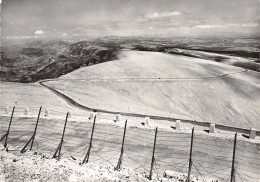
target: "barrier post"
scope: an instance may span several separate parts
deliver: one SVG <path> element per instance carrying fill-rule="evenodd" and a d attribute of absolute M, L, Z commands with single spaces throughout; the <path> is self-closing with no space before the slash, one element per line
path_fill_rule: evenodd
<path fill-rule="evenodd" d="M 5 141 L 4 146 L 6 149 L 7 145 L 7 141 L 10 130 L 11 125 L 12 121 L 15 108 L 15 107 L 14 105 L 12 112 L 9 124 L 8 129 L 8 130 L 5 136 Z M 4 137 L 1 139 L 2 140 Z"/>
<path fill-rule="evenodd" d="M 190 151 L 189 166 L 188 173 L 187 182 L 190 182 L 190 178 L 192 165 L 192 154 L 193 144 L 194 130 L 194 126 L 192 130 L 191 141 Z"/>
<path fill-rule="evenodd" d="M 181 122 L 182 121 L 178 120 L 176 122 L 175 128 L 177 131 L 181 131 Z"/>
<path fill-rule="evenodd" d="M 154 162 L 155 158 L 154 159 L 155 148 L 156 144 L 157 132 L 158 127 L 156 127 L 154 140 L 153 151 L 151 165 L 149 177 L 149 180 L 152 180 L 152 174 Z"/>
<path fill-rule="evenodd" d="M 67 121 L 69 114 L 69 112 L 67 112 L 66 118 L 63 130 L 62 137 L 60 143 L 55 152 L 53 156 L 53 158 L 57 158 L 59 161 L 60 158 L 61 150 L 64 139 L 65 132 Z M 57 155 L 58 152 L 58 157 Z"/>
<path fill-rule="evenodd" d="M 83 160 L 82 164 L 87 163 L 88 163 L 89 159 L 90 151 L 92 147 L 92 143 L 94 131 L 96 119 L 96 115 L 95 115 L 93 124 L 92 129 L 92 131 L 90 141 L 88 150 Z"/>
<path fill-rule="evenodd" d="M 121 168 L 123 156 L 124 148 L 125 135 L 126 133 L 127 120 L 126 119 L 125 124 L 124 130 L 122 143 L 121 150 L 120 158 L 119 158 L 117 166 L 116 165 L 115 170 L 120 170 Z"/>
<path fill-rule="evenodd" d="M 235 161 L 236 147 L 237 138 L 237 134 L 236 132 L 234 139 L 233 154 L 232 162 L 231 177 L 230 181 L 232 182 L 236 180 L 234 178 L 235 174 L 234 176 L 235 168 Z"/>
<path fill-rule="evenodd" d="M 39 120 L 42 107 L 42 105 L 39 110 L 39 111 L 36 123 L 34 132 L 31 138 L 30 139 L 22 149 L 20 152 L 23 153 L 25 152 L 26 148 L 29 144 L 31 142 L 30 152 L 32 149 L 33 145 L 36 133 Z"/>
<path fill-rule="evenodd" d="M 255 139 L 256 135 L 256 129 L 255 128 L 251 128 L 249 136 L 249 139 Z"/>
<path fill-rule="evenodd" d="M 34 132 L 32 141 L 30 149 L 31 152 L 33 145 L 36 133 L 39 120 L 41 112 L 42 106 L 41 106 L 39 110 L 39 111 L 36 124 Z"/>

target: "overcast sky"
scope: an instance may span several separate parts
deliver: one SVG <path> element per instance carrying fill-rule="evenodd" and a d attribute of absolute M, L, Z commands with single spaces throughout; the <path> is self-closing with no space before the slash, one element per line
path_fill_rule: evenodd
<path fill-rule="evenodd" d="M 194 36 L 217 35 L 242 34 L 255 34 L 259 29 L 259 23 L 260 13 L 259 0 L 2 0 L 1 19 L 2 37 L 29 37 L 34 36 L 51 37 L 66 36 L 70 37 L 99 36 L 115 35 L 122 36 L 160 36 L 164 37 L 185 36 L 193 35 Z"/>

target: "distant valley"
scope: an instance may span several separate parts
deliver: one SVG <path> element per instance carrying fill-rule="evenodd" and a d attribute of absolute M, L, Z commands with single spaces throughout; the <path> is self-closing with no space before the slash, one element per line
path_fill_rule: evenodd
<path fill-rule="evenodd" d="M 133 38 L 113 37 L 106 37 L 87 41 L 73 40 L 36 40 L 26 41 L 18 43 L 8 42 L 2 46 L 1 50 L 0 75 L 2 81 L 29 83 L 38 81 L 44 79 L 56 78 L 60 76 L 68 73 L 81 67 L 89 66 L 100 63 L 116 60 L 118 51 L 123 50 L 134 50 L 143 51 L 164 52 L 170 54 L 176 54 L 205 59 L 220 62 L 254 71 L 260 72 L 260 68 L 259 53 L 260 47 L 258 42 L 259 38 L 247 38 L 235 39 L 231 38 L 223 39 L 189 39 L 177 38 L 172 40 L 159 38 L 141 38 L 137 39 Z"/>

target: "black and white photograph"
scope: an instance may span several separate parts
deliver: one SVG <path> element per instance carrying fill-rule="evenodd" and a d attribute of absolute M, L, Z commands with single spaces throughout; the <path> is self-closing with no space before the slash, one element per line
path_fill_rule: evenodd
<path fill-rule="evenodd" d="M 260 0 L 0 0 L 0 163 L 0 182 L 231 182 L 260 182 Z"/>

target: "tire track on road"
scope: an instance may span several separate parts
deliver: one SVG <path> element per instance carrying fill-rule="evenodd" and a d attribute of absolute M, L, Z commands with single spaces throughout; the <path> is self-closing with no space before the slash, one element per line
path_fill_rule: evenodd
<path fill-rule="evenodd" d="M 117 82 L 134 81 L 138 81 L 149 82 L 147 81 L 154 82 L 159 82 L 184 81 L 204 81 L 212 79 L 217 79 L 232 75 L 237 74 L 243 73 L 249 71 L 247 70 L 242 70 L 242 71 L 227 73 L 220 75 L 204 77 L 196 78 L 178 78 L 170 77 L 166 78 L 162 77 L 126 77 L 104 78 L 98 78 L 100 77 L 94 78 L 81 79 L 76 78 L 66 79 L 62 78 L 58 78 L 57 80 L 74 81 L 98 81 L 103 82 L 101 81 L 113 82 Z M 52 81 L 56 79 L 51 79 L 48 81 Z M 44 82 L 46 81 L 48 80 L 44 80 Z"/>

